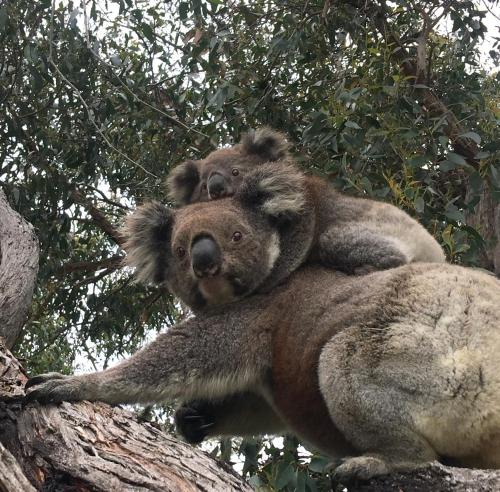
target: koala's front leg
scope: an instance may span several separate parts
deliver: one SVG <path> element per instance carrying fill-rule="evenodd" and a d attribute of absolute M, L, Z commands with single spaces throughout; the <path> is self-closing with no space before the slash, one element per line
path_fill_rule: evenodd
<path fill-rule="evenodd" d="M 283 433 L 287 430 L 284 422 L 261 396 L 249 392 L 245 392 L 229 396 L 221 400 L 198 400 L 185 403 L 176 411 L 175 420 L 178 432 L 189 442 L 196 444 L 208 437 L 221 436 L 246 436 Z"/>
<path fill-rule="evenodd" d="M 385 236 L 380 232 L 366 226 L 358 224 L 352 224 L 341 226 L 333 227 L 325 231 L 319 238 L 319 252 L 320 261 L 326 266 L 335 267 L 348 273 L 363 273 L 364 268 L 368 273 L 371 269 L 382 270 L 397 267 L 410 262 L 410 260 L 397 240 Z"/>
<path fill-rule="evenodd" d="M 29 380 L 27 387 L 32 390 L 26 396 L 27 403 L 36 400 L 45 403 L 56 403 L 62 401 L 77 401 L 81 400 L 102 401 L 110 404 L 129 403 L 155 403 L 179 398 L 185 400 L 192 398 L 222 397 L 229 393 L 246 389 L 246 384 L 255 384 L 262 373 L 258 358 L 253 360 L 253 366 L 248 368 L 248 357 L 241 353 L 238 343 L 229 344 L 221 343 L 220 338 L 210 332 L 210 328 L 218 328 L 217 318 L 203 323 L 193 319 L 171 328 L 167 333 L 159 335 L 155 341 L 126 360 L 116 366 L 101 372 L 74 376 L 65 376 L 55 373 L 37 376 Z M 236 339 L 239 334 L 231 333 Z"/>

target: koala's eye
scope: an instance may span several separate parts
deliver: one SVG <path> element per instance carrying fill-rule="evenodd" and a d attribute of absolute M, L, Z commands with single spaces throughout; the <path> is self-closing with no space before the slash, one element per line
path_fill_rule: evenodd
<path fill-rule="evenodd" d="M 243 236 L 241 232 L 237 231 L 233 233 L 232 240 L 234 242 L 239 242 L 242 238 Z"/>
<path fill-rule="evenodd" d="M 202 190 L 206 190 L 207 188 L 207 184 L 205 183 L 204 182 L 201 186 Z"/>
<path fill-rule="evenodd" d="M 239 170 L 237 168 L 233 168 L 232 171 L 232 175 L 234 176 L 238 176 L 239 174 Z"/>
<path fill-rule="evenodd" d="M 186 250 L 185 249 L 181 247 L 177 247 L 176 249 L 176 253 L 179 258 L 183 258 L 185 256 L 186 252 Z"/>

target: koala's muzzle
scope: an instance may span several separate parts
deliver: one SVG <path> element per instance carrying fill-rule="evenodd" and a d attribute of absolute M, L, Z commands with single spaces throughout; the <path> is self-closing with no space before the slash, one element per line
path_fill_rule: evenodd
<path fill-rule="evenodd" d="M 230 194 L 230 190 L 225 178 L 221 174 L 217 173 L 213 173 L 209 178 L 207 184 L 208 193 L 210 198 L 213 199 L 221 198 Z"/>
<path fill-rule="evenodd" d="M 192 267 L 195 274 L 199 278 L 216 275 L 220 271 L 222 257 L 220 249 L 216 242 L 210 236 L 202 236 L 194 239 L 191 249 L 191 253 Z"/>

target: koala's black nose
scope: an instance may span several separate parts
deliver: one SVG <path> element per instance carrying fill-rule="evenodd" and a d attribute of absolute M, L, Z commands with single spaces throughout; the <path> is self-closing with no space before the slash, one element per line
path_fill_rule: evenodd
<path fill-rule="evenodd" d="M 205 236 L 194 239 L 191 250 L 192 266 L 194 272 L 197 277 L 203 277 L 216 275 L 219 272 L 221 264 L 221 252 L 216 242 L 211 237 Z"/>
<path fill-rule="evenodd" d="M 209 178 L 207 183 L 208 193 L 211 199 L 215 199 L 220 198 L 226 195 L 228 191 L 226 181 L 222 175 L 218 173 L 213 173 Z"/>

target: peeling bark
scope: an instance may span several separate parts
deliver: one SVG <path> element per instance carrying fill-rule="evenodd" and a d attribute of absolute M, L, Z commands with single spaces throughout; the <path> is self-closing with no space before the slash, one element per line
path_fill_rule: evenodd
<path fill-rule="evenodd" d="M 12 347 L 18 336 L 24 323 L 26 315 L 30 305 L 38 270 L 38 242 L 31 225 L 27 222 L 16 212 L 10 206 L 3 192 L 0 188 L 0 336 L 5 339 L 7 347 Z"/>

